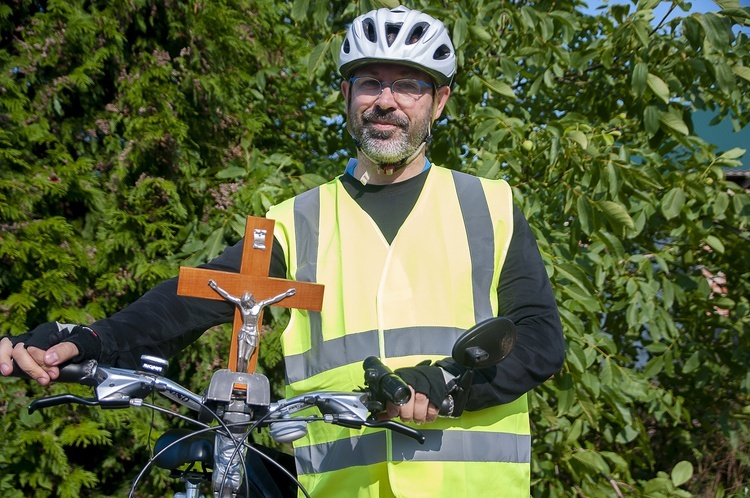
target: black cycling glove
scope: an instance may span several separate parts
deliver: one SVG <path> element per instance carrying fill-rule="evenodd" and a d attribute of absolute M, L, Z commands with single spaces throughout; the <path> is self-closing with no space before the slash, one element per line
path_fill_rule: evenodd
<path fill-rule="evenodd" d="M 439 366 L 430 365 L 430 360 L 426 360 L 413 367 L 403 367 L 394 371 L 398 375 L 417 392 L 424 393 L 432 404 L 440 408 L 449 391 L 443 371 Z"/>
<path fill-rule="evenodd" d="M 61 324 L 57 322 L 48 322 L 38 326 L 31 331 L 17 336 L 8 336 L 14 346 L 22 341 L 25 348 L 34 347 L 44 350 L 62 342 L 71 342 L 77 346 L 80 353 L 69 362 L 76 363 L 86 360 L 93 359 L 98 360 L 101 353 L 101 340 L 94 330 L 84 326 L 69 324 Z"/>

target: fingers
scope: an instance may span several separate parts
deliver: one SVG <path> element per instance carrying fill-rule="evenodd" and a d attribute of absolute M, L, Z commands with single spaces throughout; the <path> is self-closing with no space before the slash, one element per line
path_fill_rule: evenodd
<path fill-rule="evenodd" d="M 44 355 L 44 364 L 49 367 L 53 366 L 57 366 L 66 362 L 79 355 L 79 350 L 77 346 L 70 342 L 62 342 L 49 348 Z"/>
<path fill-rule="evenodd" d="M 432 422 L 436 420 L 439 411 L 437 407 L 429 402 L 429 400 L 425 394 L 420 392 L 414 392 L 413 388 L 409 386 L 412 392 L 412 397 L 408 403 L 400 407 L 390 404 L 388 406 L 388 414 L 391 419 L 398 415 L 403 422 L 413 422 L 417 424 L 422 424 L 428 422 Z"/>
<path fill-rule="evenodd" d="M 428 402 L 427 414 L 425 420 L 427 422 L 433 422 L 438 418 L 439 412 L 439 408 L 433 404 Z"/>
<path fill-rule="evenodd" d="M 387 418 L 391 419 L 394 418 L 398 417 L 400 412 L 400 407 L 389 401 L 386 404 L 386 408 Z"/>
<path fill-rule="evenodd" d="M 417 424 L 422 424 L 428 421 L 432 421 L 433 420 L 428 420 L 429 402 L 428 398 L 424 393 L 416 392 L 413 397 L 414 402 L 413 405 L 413 409 L 411 415 L 411 421 Z M 403 421 L 403 414 L 402 419 Z"/>
<path fill-rule="evenodd" d="M 12 364 L 12 357 L 13 347 L 11 341 L 7 337 L 0 340 L 0 372 L 6 376 L 11 374 L 13 369 Z"/>
<path fill-rule="evenodd" d="M 51 381 L 57 379 L 59 375 L 59 365 L 75 357 L 79 354 L 77 346 L 67 341 L 54 346 L 45 351 L 35 347 L 26 348 L 24 343 L 19 343 L 14 347 L 8 338 L 3 338 L 0 342 L 0 372 L 4 375 L 10 375 L 13 371 L 14 362 L 19 369 L 42 385 L 47 385 Z"/>
<path fill-rule="evenodd" d="M 13 348 L 12 357 L 17 366 L 30 377 L 42 385 L 47 385 L 52 378 L 56 378 L 60 371 L 55 367 L 45 367 L 44 360 L 45 351 L 35 347 L 24 348 L 24 343 L 19 343 Z M 55 377 L 50 377 L 49 369 Z"/>

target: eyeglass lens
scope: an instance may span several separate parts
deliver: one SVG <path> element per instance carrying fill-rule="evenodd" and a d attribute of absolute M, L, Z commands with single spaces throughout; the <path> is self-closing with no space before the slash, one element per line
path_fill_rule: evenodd
<path fill-rule="evenodd" d="M 395 96 L 406 98 L 413 101 L 418 99 L 421 95 L 423 86 L 429 86 L 417 80 L 408 78 L 395 80 L 391 83 L 381 81 L 375 78 L 369 77 L 358 77 L 353 80 L 353 91 L 358 95 L 368 97 L 375 97 L 379 96 L 383 88 L 389 87 Z"/>

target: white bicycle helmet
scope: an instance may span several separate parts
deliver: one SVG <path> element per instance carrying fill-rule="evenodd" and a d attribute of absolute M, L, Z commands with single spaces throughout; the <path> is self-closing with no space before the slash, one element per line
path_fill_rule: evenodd
<path fill-rule="evenodd" d="M 456 64 L 455 51 L 447 30 L 442 22 L 421 12 L 401 6 L 392 9 L 383 8 L 371 11 L 354 19 L 347 33 L 341 48 L 339 62 L 339 70 L 344 78 L 349 78 L 356 69 L 364 64 L 383 62 L 395 62 L 423 70 L 433 77 L 438 86 L 450 85 L 455 72 Z"/>

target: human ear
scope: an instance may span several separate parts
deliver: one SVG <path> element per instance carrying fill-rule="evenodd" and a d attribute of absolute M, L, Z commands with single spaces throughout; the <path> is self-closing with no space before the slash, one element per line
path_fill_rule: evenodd
<path fill-rule="evenodd" d="M 449 96 L 451 91 L 449 86 L 442 86 L 437 89 L 435 95 L 435 102 L 436 102 L 434 115 L 434 119 L 437 119 L 441 115 L 444 108 L 447 103 Z"/>
<path fill-rule="evenodd" d="M 348 81 L 344 80 L 342 80 L 341 85 L 341 90 L 344 97 L 345 108 L 348 112 L 349 98 L 349 94 L 350 86 Z"/>

